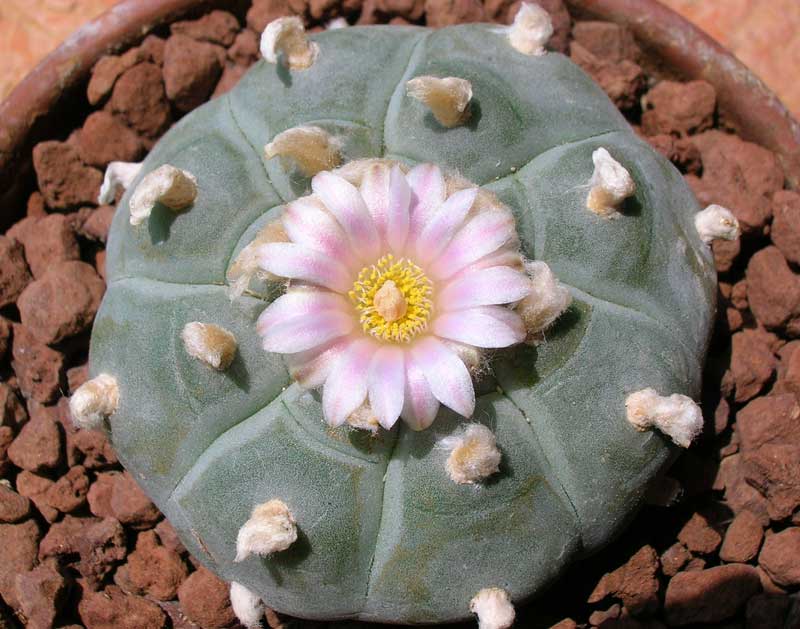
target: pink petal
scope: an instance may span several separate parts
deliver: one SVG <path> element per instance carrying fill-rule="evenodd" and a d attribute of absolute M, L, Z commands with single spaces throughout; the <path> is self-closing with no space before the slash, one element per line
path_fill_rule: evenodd
<path fill-rule="evenodd" d="M 367 395 L 367 380 L 371 361 L 376 349 L 375 343 L 363 338 L 354 342 L 341 354 L 332 368 L 323 388 L 323 410 L 326 421 L 334 427 L 342 425 L 350 414 L 358 408 L 364 401 Z"/>
<path fill-rule="evenodd" d="M 437 303 L 440 309 L 447 311 L 469 308 L 479 306 L 511 303 L 524 298 L 530 293 L 531 287 L 530 281 L 525 274 L 506 266 L 496 266 L 459 275 L 444 286 L 437 296 Z"/>
<path fill-rule="evenodd" d="M 391 249 L 396 252 L 400 252 L 405 245 L 409 229 L 409 208 L 411 196 L 411 189 L 408 184 L 405 177 L 399 167 L 395 166 L 392 170 L 390 176 L 389 201 L 386 214 L 387 226 L 386 239 Z"/>
<path fill-rule="evenodd" d="M 336 310 L 329 310 L 310 314 L 305 316 L 293 318 L 278 324 L 264 328 L 260 333 L 263 347 L 267 352 L 284 353 L 295 353 L 311 349 L 333 339 L 350 333 L 356 324 L 356 318 L 349 314 Z"/>
<path fill-rule="evenodd" d="M 344 312 L 352 312 L 352 307 L 346 299 L 340 295 L 326 290 L 312 289 L 291 291 L 281 296 L 263 310 L 256 323 L 256 329 L 259 334 L 263 334 L 265 330 L 274 325 L 282 323 L 291 319 L 329 310 L 338 310 Z"/>
<path fill-rule="evenodd" d="M 416 253 L 421 263 L 425 263 L 435 259 L 445 248 L 462 225 L 474 202 L 478 192 L 478 188 L 469 188 L 457 192 L 450 196 L 440 207 L 423 228 L 416 242 Z"/>
<path fill-rule="evenodd" d="M 516 238 L 514 220 L 510 213 L 503 211 L 488 211 L 477 215 L 459 230 L 430 268 L 431 274 L 437 279 L 446 279 L 464 267 L 486 255 L 491 253 Z"/>
<path fill-rule="evenodd" d="M 434 396 L 443 404 L 465 417 L 470 417 L 474 411 L 475 397 L 472 379 L 465 365 L 454 352 L 449 349 L 439 340 L 429 335 L 417 342 L 411 349 L 414 360 L 423 373 Z"/>
<path fill-rule="evenodd" d="M 413 237 L 419 235 L 425 225 L 444 202 L 446 193 L 446 185 L 439 167 L 433 164 L 420 164 L 412 169 L 406 176 L 407 180 L 412 191 L 410 231 Z"/>
<path fill-rule="evenodd" d="M 357 188 L 343 178 L 326 171 L 322 171 L 313 177 L 311 184 L 313 190 L 341 225 L 347 235 L 354 250 L 362 259 L 373 261 L 380 255 L 380 240 L 375 224 Z"/>
<path fill-rule="evenodd" d="M 513 247 L 505 246 L 491 253 L 486 255 L 460 270 L 453 278 L 459 278 L 467 274 L 477 270 L 499 266 L 507 266 L 519 271 L 523 269 L 522 259 L 518 247 L 515 242 Z"/>
<path fill-rule="evenodd" d="M 267 243 L 257 249 L 259 265 L 262 269 L 281 277 L 303 280 L 315 284 L 343 293 L 347 291 L 352 287 L 353 277 L 342 264 L 321 252 L 293 243 L 281 243 Z"/>
<path fill-rule="evenodd" d="M 523 341 L 526 336 L 524 325 L 519 315 L 502 306 L 483 306 L 465 310 L 443 313 L 436 318 L 433 324 L 433 330 L 436 335 L 449 339 L 477 347 L 488 348 L 497 348 L 506 347 Z"/>
<path fill-rule="evenodd" d="M 405 378 L 403 350 L 395 346 L 383 346 L 376 351 L 371 364 L 368 384 L 370 405 L 380 424 L 387 430 L 391 428 L 397 420 L 403 408 Z"/>
<path fill-rule="evenodd" d="M 291 375 L 300 385 L 307 389 L 312 389 L 322 386 L 328 377 L 334 364 L 338 358 L 349 346 L 353 341 L 352 337 L 341 337 L 309 350 L 287 355 L 286 359 L 288 368 Z"/>
<path fill-rule="evenodd" d="M 390 169 L 386 163 L 376 163 L 370 165 L 364 173 L 360 187 L 360 192 L 372 217 L 381 238 L 385 240 L 387 222 L 386 217 L 389 200 L 389 191 Z"/>
<path fill-rule="evenodd" d="M 434 420 L 441 404 L 434 396 L 423 373 L 417 365 L 411 355 L 407 352 L 405 367 L 406 371 L 405 378 L 405 396 L 403 409 L 401 415 L 408 426 L 413 430 L 419 431 L 428 428 Z"/>
<path fill-rule="evenodd" d="M 303 197 L 287 205 L 282 216 L 282 223 L 291 241 L 298 244 L 324 253 L 350 267 L 355 266 L 350 244 L 347 237 L 334 217 L 324 209 L 320 201 L 307 197 Z"/>

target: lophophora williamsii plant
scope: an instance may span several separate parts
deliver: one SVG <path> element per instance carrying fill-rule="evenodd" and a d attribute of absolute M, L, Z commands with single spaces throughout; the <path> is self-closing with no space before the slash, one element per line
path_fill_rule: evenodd
<path fill-rule="evenodd" d="M 127 187 L 114 219 L 108 250 L 108 290 L 93 330 L 90 365 L 94 377 L 72 396 L 72 415 L 85 427 L 106 426 L 123 462 L 171 521 L 194 556 L 232 584 L 233 607 L 246 625 L 257 626 L 263 603 L 297 617 L 419 623 L 453 621 L 474 612 L 485 629 L 511 626 L 515 603 L 539 593 L 570 563 L 599 549 L 623 529 L 650 483 L 703 428 L 696 398 L 715 305 L 716 280 L 708 242 L 739 235 L 736 221 L 723 207 L 700 208 L 678 172 L 637 137 L 600 89 L 565 56 L 544 51 L 553 27 L 538 5 L 523 5 L 512 26 L 466 25 L 439 30 L 405 27 L 345 28 L 307 36 L 298 18 L 277 19 L 262 34 L 262 59 L 233 91 L 188 115 L 159 142 L 143 164 L 111 164 L 102 195 L 112 199 L 116 185 Z"/>

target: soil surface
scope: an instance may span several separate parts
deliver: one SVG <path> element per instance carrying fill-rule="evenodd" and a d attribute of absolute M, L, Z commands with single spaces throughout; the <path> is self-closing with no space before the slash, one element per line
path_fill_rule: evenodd
<path fill-rule="evenodd" d="M 146 38 L 139 47 L 99 60 L 87 85 L 83 126 L 37 146 L 33 155 L 38 183 L 18 221 L 0 240 L 0 594 L 0 627 L 139 629 L 236 627 L 226 585 L 189 557 L 172 528 L 119 464 L 103 432 L 75 430 L 69 417 L 68 397 L 85 379 L 90 328 L 104 289 L 104 245 L 114 207 L 95 205 L 103 170 L 110 160 L 138 160 L 177 119 L 206 100 L 231 88 L 258 57 L 258 34 L 269 21 L 288 12 L 299 14 L 315 30 L 342 14 L 352 23 L 414 23 L 441 26 L 466 21 L 510 22 L 520 3 L 492 0 L 294 0 L 255 0 L 245 17 L 217 11 Z M 705 435 L 682 456 L 619 541 L 571 569 L 542 601 L 519 610 L 517 627 L 622 629 L 707 626 L 761 629 L 800 628 L 800 403 L 800 194 L 784 189 L 784 173 L 772 152 L 741 140 L 719 124 L 714 87 L 704 82 L 677 83 L 649 77 L 640 65 L 640 49 L 629 33 L 612 23 L 574 22 L 559 0 L 540 0 L 553 16 L 555 32 L 549 47 L 568 54 L 598 81 L 640 134 L 678 166 L 702 202 L 729 206 L 744 227 L 740 243 L 713 243 L 719 275 L 719 311 L 702 401 L 706 422 Z M 273 627 L 358 627 L 358 623 L 311 623 L 267 613 L 264 622 Z"/>

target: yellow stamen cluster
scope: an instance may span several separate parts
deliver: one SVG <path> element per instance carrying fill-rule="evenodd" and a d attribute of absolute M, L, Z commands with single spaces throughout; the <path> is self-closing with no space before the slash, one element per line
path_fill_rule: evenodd
<path fill-rule="evenodd" d="M 359 314 L 362 327 L 365 332 L 381 340 L 398 343 L 408 343 L 417 335 L 427 329 L 432 307 L 432 286 L 430 281 L 419 267 L 406 258 L 396 260 L 392 254 L 386 254 L 375 263 L 362 269 L 349 295 Z M 379 296 L 385 296 L 388 291 L 396 295 L 395 299 L 404 299 L 405 310 L 396 307 L 389 309 L 376 302 L 376 296 L 389 281 L 389 291 L 383 290 Z M 400 316 L 386 314 L 390 309 L 392 313 L 403 312 Z"/>

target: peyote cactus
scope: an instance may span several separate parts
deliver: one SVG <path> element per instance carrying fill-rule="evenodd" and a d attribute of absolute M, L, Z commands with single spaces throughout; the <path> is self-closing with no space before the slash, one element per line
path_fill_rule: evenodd
<path fill-rule="evenodd" d="M 636 136 L 601 90 L 566 57 L 542 51 L 550 23 L 538 8 L 524 5 L 513 26 L 465 25 L 436 31 L 411 27 L 345 28 L 306 37 L 298 20 L 283 19 L 269 25 L 262 41 L 264 56 L 233 91 L 188 115 L 158 143 L 142 166 L 113 165 L 106 179 L 129 186 L 114 219 L 107 255 L 108 290 L 92 333 L 91 379 L 71 400 L 74 416 L 87 425 L 105 421 L 121 459 L 173 524 L 194 555 L 233 586 L 234 607 L 245 622 L 258 623 L 260 599 L 280 611 L 301 617 L 419 623 L 452 621 L 476 612 L 485 626 L 508 627 L 514 618 L 509 604 L 533 596 L 554 580 L 567 564 L 599 549 L 623 529 L 654 479 L 703 424 L 695 403 L 714 310 L 715 278 L 708 240 L 736 234 L 735 220 L 717 205 L 702 213 L 679 173 Z"/>

